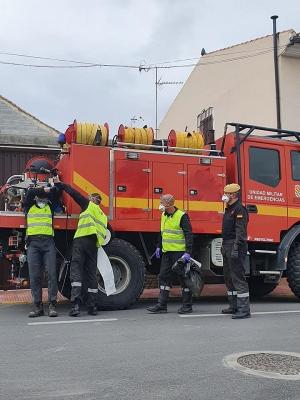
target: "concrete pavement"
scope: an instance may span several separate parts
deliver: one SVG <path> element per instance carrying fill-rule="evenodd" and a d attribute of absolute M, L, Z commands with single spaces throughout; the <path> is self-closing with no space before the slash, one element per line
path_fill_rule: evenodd
<path fill-rule="evenodd" d="M 289 351 L 300 351 L 299 338 L 300 306 L 296 298 L 275 296 L 252 304 L 253 313 L 269 312 L 265 314 L 254 314 L 253 318 L 241 321 L 234 321 L 228 316 L 219 315 L 220 310 L 225 304 L 225 298 L 209 296 L 201 298 L 194 303 L 194 317 L 182 318 L 175 312 L 180 305 L 179 299 L 172 299 L 169 305 L 169 313 L 165 315 L 150 315 L 144 308 L 153 301 L 141 300 L 133 310 L 102 312 L 94 319 L 84 313 L 79 319 L 71 319 L 67 314 L 69 307 L 66 303 L 57 307 L 61 315 L 55 320 L 45 316 L 34 320 L 27 318 L 30 305 L 0 305 L 1 334 L 0 349 L 1 358 L 0 373 L 0 394 L 7 400 L 57 399 L 62 400 L 68 399 L 151 400 L 162 399 L 173 400 L 219 400 L 300 400 L 300 382 L 282 381 L 251 376 L 225 367 L 222 360 L 229 354 L 246 351 L 282 350 Z"/>
<path fill-rule="evenodd" d="M 32 300 L 30 290 L 26 289 L 20 289 L 18 290 L 0 291 L 0 304 L 30 304 Z M 226 290 L 225 285 L 219 284 L 217 285 L 205 285 L 200 297 L 222 297 L 226 296 Z M 279 297 L 283 298 L 288 297 L 295 298 L 288 286 L 286 279 L 282 279 L 280 283 L 277 287 L 268 297 Z M 159 289 L 145 289 L 141 295 L 141 299 L 148 299 L 157 298 L 159 293 Z M 171 297 L 181 297 L 181 288 L 172 288 L 171 291 Z M 43 301 L 47 302 L 47 291 L 45 288 L 43 291 Z M 62 302 L 67 301 L 64 297 L 59 294 L 59 301 Z"/>

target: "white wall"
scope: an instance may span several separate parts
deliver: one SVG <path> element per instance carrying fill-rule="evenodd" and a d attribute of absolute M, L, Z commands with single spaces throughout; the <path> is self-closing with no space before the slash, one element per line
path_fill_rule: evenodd
<path fill-rule="evenodd" d="M 217 137 L 222 136 L 225 122 L 239 122 L 274 127 L 276 126 L 275 89 L 273 55 L 273 39 L 271 35 L 263 38 L 251 41 L 205 55 L 200 61 L 203 65 L 195 67 L 182 89 L 174 101 L 159 127 L 159 138 L 166 138 L 171 129 L 182 130 L 187 126 L 189 130 L 196 130 L 197 116 L 204 108 L 213 107 L 214 125 Z M 280 47 L 287 43 L 292 31 L 287 31 L 280 34 Z M 241 56 L 243 59 L 224 62 Z"/>
<path fill-rule="evenodd" d="M 281 114 L 282 128 L 290 130 L 295 130 L 300 131 L 300 58 L 282 56 L 280 62 L 280 86 L 281 108 Z"/>

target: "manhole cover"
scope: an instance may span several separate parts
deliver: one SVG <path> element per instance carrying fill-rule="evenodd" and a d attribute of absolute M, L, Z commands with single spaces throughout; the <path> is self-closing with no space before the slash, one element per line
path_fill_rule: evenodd
<path fill-rule="evenodd" d="M 294 380 L 300 380 L 300 354 L 298 353 L 285 352 L 267 351 L 256 351 L 254 352 L 240 353 L 227 356 L 224 360 L 225 365 L 227 366 L 249 374 L 271 378 Z"/>
<path fill-rule="evenodd" d="M 256 354 L 250 354 L 239 357 L 236 362 L 243 366 L 255 370 L 274 372 L 278 373 L 282 375 L 298 375 L 300 372 L 300 358 L 295 356 L 284 354 L 262 353 L 258 353 Z"/>

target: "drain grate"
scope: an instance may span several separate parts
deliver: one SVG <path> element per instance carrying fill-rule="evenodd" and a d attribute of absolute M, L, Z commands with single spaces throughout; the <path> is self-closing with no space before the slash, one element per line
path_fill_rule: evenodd
<path fill-rule="evenodd" d="M 300 357 L 290 355 L 286 354 L 262 353 L 257 353 L 255 354 L 250 354 L 242 356 L 237 359 L 237 362 L 241 365 L 249 369 L 262 371 L 273 372 L 283 375 L 300 375 Z"/>
<path fill-rule="evenodd" d="M 232 368 L 248 374 L 269 378 L 295 380 L 300 380 L 300 353 L 283 352 L 275 351 L 254 351 L 228 355 L 224 360 L 225 365 Z"/>

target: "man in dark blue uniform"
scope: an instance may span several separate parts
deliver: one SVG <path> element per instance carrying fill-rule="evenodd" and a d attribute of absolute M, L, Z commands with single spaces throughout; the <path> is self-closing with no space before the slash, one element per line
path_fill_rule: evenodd
<path fill-rule="evenodd" d="M 222 248 L 223 262 L 224 278 L 228 293 L 229 308 L 221 310 L 223 314 L 232 314 L 232 319 L 241 319 L 251 317 L 250 311 L 249 294 L 249 288 L 246 280 L 245 273 L 247 250 L 247 235 L 248 213 L 246 209 L 242 204 L 239 198 L 240 185 L 233 183 L 224 187 L 224 193 L 222 200 L 227 204 L 223 218 L 222 233 L 223 241 Z"/>

